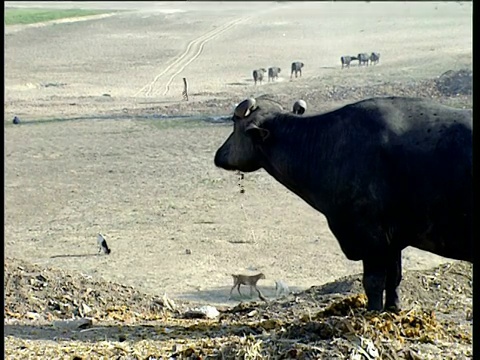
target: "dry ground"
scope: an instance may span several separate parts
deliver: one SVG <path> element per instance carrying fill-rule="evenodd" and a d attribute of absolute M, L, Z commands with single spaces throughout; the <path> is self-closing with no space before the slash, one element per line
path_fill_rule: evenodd
<path fill-rule="evenodd" d="M 232 129 L 229 123 L 208 121 L 213 116 L 227 116 L 244 96 L 269 94 L 289 107 L 299 96 L 307 100 L 310 112 L 327 110 L 372 95 L 402 95 L 425 96 L 456 106 L 471 106 L 471 85 L 452 92 L 438 86 L 437 77 L 450 70 L 472 69 L 472 3 L 290 3 L 286 2 L 230 3 L 108 2 L 89 6 L 128 10 L 111 16 L 83 21 L 5 28 L 5 256 L 130 285 L 148 294 L 220 305 L 235 305 L 240 299 L 228 299 L 232 273 L 262 271 L 268 276 L 258 284 L 268 297 L 274 294 L 274 279 L 284 279 L 292 290 L 301 290 L 361 271 L 361 263 L 347 261 L 326 225 L 324 217 L 262 172 L 247 174 L 243 183 L 246 193 L 240 194 L 236 175 L 214 168 L 212 156 Z M 415 249 L 404 250 L 404 270 L 427 269 L 449 260 Z M 340 70 L 340 55 L 380 51 L 380 65 Z M 281 66 L 280 81 L 255 87 L 251 78 L 253 68 Z M 103 232 L 113 252 L 108 256 L 96 256 L 96 232 Z M 298 60 L 305 62 L 303 77 L 289 81 L 290 62 Z M 190 102 L 181 102 L 182 76 L 190 81 Z M 23 121 L 18 127 L 10 123 L 15 114 Z M 194 116 L 180 119 L 169 118 L 184 115 Z"/>

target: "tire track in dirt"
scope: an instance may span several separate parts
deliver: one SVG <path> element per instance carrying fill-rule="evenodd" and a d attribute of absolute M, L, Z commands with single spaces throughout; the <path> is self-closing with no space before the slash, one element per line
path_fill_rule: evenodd
<path fill-rule="evenodd" d="M 134 96 L 137 96 L 143 92 L 145 93 L 145 96 L 153 96 L 154 86 L 163 75 L 170 76 L 165 86 L 165 91 L 163 95 L 167 94 L 169 90 L 169 87 L 174 78 L 180 73 L 193 61 L 200 56 L 206 43 L 225 32 L 236 25 L 251 18 L 252 15 L 230 21 L 210 31 L 189 42 L 186 49 L 183 53 L 173 60 L 173 62 L 157 75 L 155 77 L 152 81 L 140 89 Z"/>
<path fill-rule="evenodd" d="M 165 87 L 164 96 L 168 93 L 170 85 L 175 77 L 182 72 L 185 68 L 187 66 L 193 61 L 200 56 L 203 50 L 205 44 L 209 41 L 220 35 L 239 23 L 240 23 L 251 18 L 251 16 L 242 18 L 227 24 L 227 26 L 224 26 L 221 30 L 216 32 L 207 38 L 196 44 L 191 48 L 193 49 L 198 48 L 194 55 L 190 57 L 186 63 L 182 65 L 180 69 L 171 76 L 167 83 Z"/>
<path fill-rule="evenodd" d="M 227 31 L 233 27 L 247 20 L 273 10 L 275 10 L 271 8 L 256 12 L 254 14 L 238 18 L 228 22 L 196 38 L 189 42 L 185 51 L 173 60 L 173 62 L 160 72 L 151 82 L 147 84 L 134 94 L 135 97 L 144 92 L 144 96 L 152 96 L 160 86 L 155 86 L 163 76 L 168 79 L 165 84 L 164 96 L 168 93 L 170 85 L 176 76 L 180 74 L 188 65 L 200 56 L 206 43 Z"/>

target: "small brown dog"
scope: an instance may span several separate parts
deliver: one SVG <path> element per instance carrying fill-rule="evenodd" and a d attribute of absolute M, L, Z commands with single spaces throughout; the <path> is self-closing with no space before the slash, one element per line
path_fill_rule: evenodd
<path fill-rule="evenodd" d="M 231 296 L 233 291 L 235 287 L 237 287 L 238 293 L 242 296 L 243 296 L 240 291 L 240 286 L 243 285 L 249 285 L 250 287 L 250 296 L 254 295 L 253 294 L 253 289 L 255 289 L 259 295 L 260 299 L 264 300 L 263 296 L 256 286 L 257 282 L 261 279 L 265 279 L 266 278 L 264 274 L 260 273 L 256 275 L 248 275 L 232 274 L 233 280 L 234 280 L 234 284 L 232 288 L 231 287 L 230 296 Z"/>

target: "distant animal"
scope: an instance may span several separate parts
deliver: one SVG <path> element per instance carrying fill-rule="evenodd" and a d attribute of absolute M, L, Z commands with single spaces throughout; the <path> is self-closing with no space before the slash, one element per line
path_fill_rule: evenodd
<path fill-rule="evenodd" d="M 232 288 L 231 287 L 230 296 L 231 296 L 234 288 L 237 287 L 238 293 L 242 296 L 243 296 L 240 291 L 240 285 L 246 285 L 250 286 L 250 296 L 254 295 L 253 294 L 253 289 L 255 289 L 262 300 L 263 296 L 256 286 L 257 282 L 261 279 L 265 279 L 266 278 L 264 274 L 262 273 L 258 273 L 260 274 L 252 275 L 248 275 L 232 274 L 233 280 L 234 280 L 234 284 Z"/>
<path fill-rule="evenodd" d="M 359 53 L 357 57 L 359 62 L 359 66 L 365 65 L 367 66 L 369 65 L 370 55 L 366 53 Z"/>
<path fill-rule="evenodd" d="M 188 83 L 186 78 L 185 77 L 183 78 L 184 88 L 182 92 L 183 100 L 188 101 Z"/>
<path fill-rule="evenodd" d="M 345 56 L 341 56 L 340 60 L 341 58 L 342 70 L 345 67 L 349 68 L 350 66 L 351 61 L 356 60 L 358 60 L 358 58 L 354 56 L 350 56 L 346 55 Z"/>
<path fill-rule="evenodd" d="M 238 104 L 233 113 L 234 131 L 216 152 L 214 162 L 216 166 L 230 171 L 253 172 L 262 168 L 279 182 L 325 216 L 331 231 L 348 259 L 363 262 L 363 283 L 370 310 L 400 310 L 398 288 L 402 278 L 401 254 L 403 249 L 410 246 L 450 258 L 473 262 L 472 110 L 451 108 L 426 99 L 399 97 L 365 99 L 325 113 L 300 117 L 279 109 L 279 105 L 265 99 L 247 99 Z"/>
<path fill-rule="evenodd" d="M 370 60 L 371 64 L 374 64 L 375 65 L 379 63 L 380 53 L 372 52 L 370 56 Z"/>
<path fill-rule="evenodd" d="M 294 103 L 293 107 L 293 111 L 291 111 L 295 114 L 300 115 L 304 114 L 307 108 L 306 102 L 303 100 L 298 100 Z"/>
<path fill-rule="evenodd" d="M 20 119 L 16 116 L 14 116 L 13 120 L 13 124 L 20 124 Z"/>
<path fill-rule="evenodd" d="M 261 83 L 260 84 L 262 83 L 264 76 L 265 73 L 267 72 L 266 69 L 262 68 L 254 70 L 253 71 L 253 77 L 255 85 L 257 85 L 257 81 Z"/>
<path fill-rule="evenodd" d="M 279 67 L 272 67 L 268 68 L 268 79 L 269 83 L 271 79 L 273 81 L 277 79 L 278 79 L 278 75 L 281 71 L 281 68 Z"/>
<path fill-rule="evenodd" d="M 304 67 L 304 63 L 302 62 L 293 62 L 291 65 L 291 77 L 289 78 L 293 78 L 292 77 L 295 72 L 295 76 L 297 79 L 297 73 L 299 73 L 301 77 L 302 75 L 302 68 Z"/>
<path fill-rule="evenodd" d="M 290 291 L 288 286 L 284 281 L 280 280 L 277 280 L 275 281 L 276 297 L 282 296 L 280 295 L 286 296 L 290 294 Z"/>
<path fill-rule="evenodd" d="M 98 242 L 99 249 L 98 253 L 102 252 L 106 254 L 110 254 L 111 253 L 111 249 L 109 248 L 105 239 L 102 234 L 98 233 L 97 240 L 97 244 Z"/>

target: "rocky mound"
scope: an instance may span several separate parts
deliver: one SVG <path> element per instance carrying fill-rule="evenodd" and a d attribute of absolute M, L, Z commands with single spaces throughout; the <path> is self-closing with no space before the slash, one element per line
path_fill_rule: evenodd
<path fill-rule="evenodd" d="M 436 87 L 443 95 L 447 96 L 472 95 L 473 79 L 473 75 L 471 70 L 465 69 L 461 70 L 457 71 L 450 70 L 442 74 L 439 78 L 435 80 Z"/>
<path fill-rule="evenodd" d="M 237 358 L 260 359 L 266 358 L 375 359 L 399 359 L 470 358 L 472 354 L 472 265 L 464 262 L 446 263 L 431 270 L 406 272 L 401 287 L 404 310 L 398 314 L 366 312 L 363 291 L 359 275 L 349 277 L 274 301 L 241 303 L 235 307 L 220 309 L 219 316 L 213 319 L 200 319 L 187 316 L 188 312 L 196 304 L 175 302 L 165 297 L 156 297 L 140 293 L 133 288 L 109 282 L 95 280 L 84 275 L 68 273 L 58 269 L 44 269 L 18 260 L 6 258 L 4 269 L 5 309 L 5 353 L 8 358 L 36 357 L 85 359 L 90 358 L 146 359 L 171 358 Z M 61 326 L 68 319 L 77 326 Z M 78 318 L 85 321 L 74 323 Z"/>

